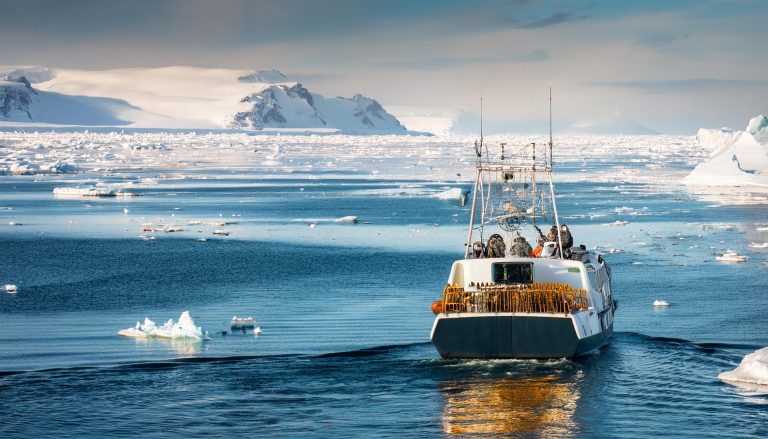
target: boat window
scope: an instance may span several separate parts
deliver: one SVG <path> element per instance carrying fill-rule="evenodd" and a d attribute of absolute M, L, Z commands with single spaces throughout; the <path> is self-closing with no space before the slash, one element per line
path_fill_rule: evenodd
<path fill-rule="evenodd" d="M 599 280 L 598 273 L 592 266 L 588 265 L 587 267 L 587 271 L 592 288 L 597 289 L 599 289 Z"/>
<path fill-rule="evenodd" d="M 508 263 L 496 263 L 492 264 L 493 276 L 493 282 L 499 284 L 528 284 L 533 283 L 533 263 Z"/>

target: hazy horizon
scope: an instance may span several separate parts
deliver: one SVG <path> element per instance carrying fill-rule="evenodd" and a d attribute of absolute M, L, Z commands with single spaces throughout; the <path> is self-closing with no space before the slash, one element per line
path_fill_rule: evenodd
<path fill-rule="evenodd" d="M 2 65 L 37 65 L 55 68 L 104 69 L 176 65 L 252 69 L 277 69 L 314 91 L 328 96 L 350 96 L 358 92 L 378 100 L 385 108 L 406 122 L 409 129 L 424 129 L 407 120 L 467 132 L 478 126 L 479 98 L 483 97 L 486 132 L 516 131 L 545 132 L 548 126 L 548 89 L 553 88 L 555 128 L 566 128 L 575 123 L 615 113 L 655 131 L 672 134 L 694 134 L 699 127 L 743 129 L 750 117 L 768 111 L 768 58 L 760 47 L 768 36 L 768 4 L 757 0 L 599 3 L 554 1 L 489 1 L 468 3 L 455 1 L 387 2 L 339 0 L 325 3 L 306 0 L 252 2 L 244 0 L 221 2 L 168 0 L 117 3 L 83 0 L 64 3 L 52 0 L 5 3 L 0 21 L 6 41 L 16 41 L 3 47 Z"/>

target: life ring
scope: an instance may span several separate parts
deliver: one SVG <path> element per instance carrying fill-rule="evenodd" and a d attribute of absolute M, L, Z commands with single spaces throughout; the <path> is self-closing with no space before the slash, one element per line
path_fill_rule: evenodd
<path fill-rule="evenodd" d="M 431 306 L 432 311 L 435 315 L 439 314 L 443 312 L 443 302 L 439 300 L 438 301 L 434 301 Z"/>

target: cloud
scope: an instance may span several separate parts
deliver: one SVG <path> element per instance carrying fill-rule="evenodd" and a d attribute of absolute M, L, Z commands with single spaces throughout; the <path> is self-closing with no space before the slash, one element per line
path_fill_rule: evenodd
<path fill-rule="evenodd" d="M 504 56 L 488 56 L 484 57 L 478 56 L 456 57 L 436 57 L 412 60 L 407 60 L 399 63 L 399 67 L 410 68 L 420 70 L 438 70 L 446 68 L 460 67 L 469 65 L 490 64 L 517 63 L 532 63 L 544 61 L 551 59 L 550 54 L 546 51 L 538 49 L 525 53 L 517 53 Z"/>
<path fill-rule="evenodd" d="M 519 26 L 519 28 L 524 29 L 531 29 L 551 26 L 565 22 L 573 19 L 574 15 L 570 12 L 562 11 L 556 11 L 547 17 Z"/>
<path fill-rule="evenodd" d="M 691 36 L 690 32 L 680 35 L 652 35 L 640 38 L 631 43 L 633 47 L 636 47 L 655 50 L 662 49 L 684 40 Z"/>
<path fill-rule="evenodd" d="M 691 79 L 667 80 L 641 81 L 604 81 L 590 82 L 585 85 L 636 90 L 646 93 L 665 93 L 688 92 L 703 92 L 707 91 L 740 88 L 762 88 L 768 86 L 768 80 L 749 80 L 727 79 L 705 78 L 693 78 Z"/>

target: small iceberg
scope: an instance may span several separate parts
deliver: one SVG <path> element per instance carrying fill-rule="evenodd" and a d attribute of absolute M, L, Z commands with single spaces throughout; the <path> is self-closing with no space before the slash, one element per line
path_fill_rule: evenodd
<path fill-rule="evenodd" d="M 435 198 L 446 200 L 456 200 L 460 202 L 463 207 L 466 203 L 467 197 L 469 195 L 469 191 L 465 189 L 461 188 L 451 188 L 434 194 Z"/>
<path fill-rule="evenodd" d="M 653 306 L 656 307 L 666 307 L 670 306 L 670 303 L 668 301 L 662 300 L 656 300 L 653 302 Z"/>
<path fill-rule="evenodd" d="M 171 319 L 161 326 L 159 326 L 149 318 L 145 318 L 144 323 L 137 322 L 135 327 L 122 330 L 117 333 L 121 336 L 139 338 L 155 338 L 174 339 L 185 338 L 199 340 L 203 340 L 203 333 L 201 327 L 196 326 L 188 311 L 184 311 L 180 316 L 178 322 Z"/>
<path fill-rule="evenodd" d="M 12 284 L 7 284 L 3 286 L 3 288 L 6 293 L 13 294 L 17 292 L 17 286 Z"/>
<path fill-rule="evenodd" d="M 738 367 L 734 370 L 721 373 L 718 376 L 719 379 L 730 384 L 743 383 L 762 386 L 768 386 L 768 346 L 745 356 Z"/>
<path fill-rule="evenodd" d="M 731 250 L 729 250 L 719 256 L 715 256 L 717 261 L 726 262 L 735 262 L 739 263 L 741 262 L 745 262 L 750 258 L 744 255 L 740 255 L 735 252 Z"/>

